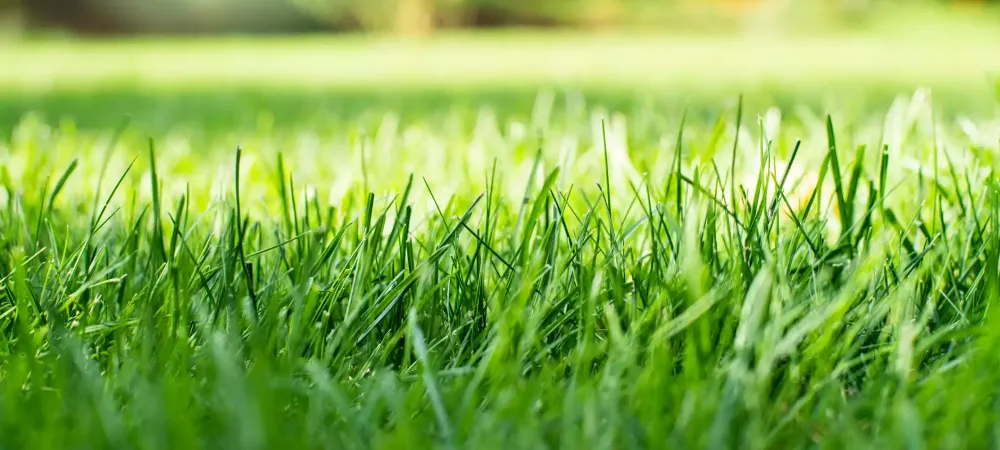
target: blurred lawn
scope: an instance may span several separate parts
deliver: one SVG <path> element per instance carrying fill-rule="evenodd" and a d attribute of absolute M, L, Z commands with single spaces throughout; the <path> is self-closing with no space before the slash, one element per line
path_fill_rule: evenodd
<path fill-rule="evenodd" d="M 765 83 L 891 82 L 948 85 L 982 84 L 988 75 L 1000 72 L 1000 35 L 987 29 L 963 34 L 877 33 L 779 37 L 724 37 L 666 36 L 651 34 L 596 34 L 523 32 L 446 34 L 415 41 L 375 36 L 273 38 L 267 39 L 235 38 L 110 41 L 41 41 L 7 45 L 0 54 L 0 84 L 8 89 L 43 90 L 55 87 L 75 87 L 111 82 L 127 82 L 148 88 L 235 85 L 315 87 L 406 87 L 427 88 L 564 84 L 584 86 L 623 86 L 653 88 L 669 86 L 738 85 Z"/>
<path fill-rule="evenodd" d="M 82 127 L 113 127 L 126 113 L 151 132 L 188 123 L 203 127 L 255 127 L 261 112 L 272 114 L 279 123 L 377 111 L 440 111 L 491 106 L 503 112 L 529 111 L 538 91 L 549 88 L 586 95 L 587 100 L 621 110 L 652 103 L 675 109 L 718 110 L 743 93 L 753 105 L 800 105 L 819 109 L 887 107 L 895 94 L 907 94 L 919 87 L 932 87 L 936 106 L 965 113 L 991 111 L 996 102 L 995 74 L 1000 74 L 999 29 L 981 25 L 965 27 L 899 27 L 865 32 L 799 36 L 718 36 L 518 31 L 438 34 L 428 38 L 406 40 L 377 35 L 320 37 L 251 38 L 242 37 L 123 40 L 36 40 L 0 44 L 0 103 L 0 131 L 9 129 L 31 111 L 51 120 L 71 119 Z"/>

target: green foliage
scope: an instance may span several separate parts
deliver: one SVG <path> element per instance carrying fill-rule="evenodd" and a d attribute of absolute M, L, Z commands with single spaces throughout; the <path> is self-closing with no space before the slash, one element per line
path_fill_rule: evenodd
<path fill-rule="evenodd" d="M 585 27 L 592 26 L 683 30 L 720 31 L 749 27 L 763 30 L 794 29 L 814 30 L 818 28 L 864 27 L 873 23 L 891 25 L 901 17 L 917 13 L 928 16 L 935 22 L 956 14 L 955 7 L 967 4 L 982 6 L 993 2 L 921 0 L 803 0 L 789 1 L 757 0 L 408 0 L 292 0 L 296 5 L 339 26 L 352 22 L 364 29 L 399 29 L 401 16 L 428 15 L 436 26 L 456 26 L 529 25 Z M 993 16 L 980 8 L 971 14 Z"/>
<path fill-rule="evenodd" d="M 747 104 L 681 114 L 641 105 L 617 114 L 571 96 L 539 95 L 534 103 L 494 112 L 423 102 L 403 115 L 358 103 L 339 115 L 287 121 L 260 113 L 251 130 L 142 112 L 139 121 L 92 128 L 25 115 L 0 144 L 0 442 L 4 448 L 386 448 L 909 447 L 977 448 L 996 445 L 999 340 L 993 303 L 1000 289 L 1000 180 L 994 174 L 997 120 L 936 114 L 923 90 L 885 110 L 815 116 L 807 109 L 758 109 Z M 97 116 L 115 106 L 92 100 L 85 108 Z"/>

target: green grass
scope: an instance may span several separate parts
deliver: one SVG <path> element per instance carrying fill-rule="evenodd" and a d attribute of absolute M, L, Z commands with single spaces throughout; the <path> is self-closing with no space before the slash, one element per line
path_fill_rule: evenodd
<path fill-rule="evenodd" d="M 907 32 L 895 31 L 792 35 L 665 35 L 647 32 L 613 32 L 586 34 L 561 32 L 444 33 L 421 39 L 402 39 L 377 35 L 331 37 L 315 36 L 277 38 L 264 41 L 238 37 L 216 38 L 115 40 L 78 42 L 50 39 L 0 42 L 0 66 L 16 69 L 0 72 L 0 86 L 27 91 L 125 81 L 150 91 L 193 86 L 242 86 L 354 88 L 448 88 L 519 87 L 553 83 L 586 87 L 697 88 L 726 86 L 745 90 L 761 82 L 780 83 L 845 84 L 862 80 L 923 85 L 941 88 L 982 84 L 1000 72 L 994 50 L 1000 43 L 1000 27 L 969 26 L 952 28 L 912 27 Z"/>
<path fill-rule="evenodd" d="M 692 97 L 685 103 L 628 94 L 534 91 L 525 83 L 488 92 L 326 90 L 286 91 L 273 87 L 142 91 L 141 85 L 3 95 L 0 104 L 0 314 L 0 448 L 725 448 L 979 448 L 998 445 L 1000 333 L 993 304 L 1000 293 L 1000 178 L 995 174 L 1000 128 L 992 94 L 957 103 L 930 98 L 925 91 L 884 101 L 858 95 L 821 104 L 824 85 L 785 86 L 774 110 L 761 97 L 743 102 Z"/>

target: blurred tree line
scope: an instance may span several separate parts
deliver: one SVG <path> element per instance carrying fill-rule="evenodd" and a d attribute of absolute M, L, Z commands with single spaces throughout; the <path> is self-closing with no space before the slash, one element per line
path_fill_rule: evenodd
<path fill-rule="evenodd" d="M 0 14 L 17 15 L 27 27 L 64 29 L 84 33 L 151 33 L 290 32 L 374 30 L 410 34 L 420 34 L 443 28 L 512 26 L 609 28 L 630 27 L 682 28 L 716 26 L 727 27 L 750 18 L 766 25 L 784 17 L 815 17 L 827 20 L 856 19 L 875 4 L 894 3 L 901 5 L 939 3 L 976 6 L 1000 0 L 0 0 Z"/>

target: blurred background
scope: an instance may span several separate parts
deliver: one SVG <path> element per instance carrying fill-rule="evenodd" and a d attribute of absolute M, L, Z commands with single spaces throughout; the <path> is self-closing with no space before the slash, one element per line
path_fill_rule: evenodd
<path fill-rule="evenodd" d="M 997 19 L 990 6 L 997 0 L 0 0 L 0 17 L 8 34 L 58 31 L 99 35 L 134 34 L 290 33 L 341 32 L 373 31 L 407 35 L 423 35 L 436 30 L 511 27 L 596 29 L 640 29 L 682 32 L 785 31 L 890 26 L 903 20 L 899 15 L 924 15 L 940 23 L 942 13 L 969 18 L 987 15 Z"/>
<path fill-rule="evenodd" d="M 862 109 L 873 112 L 891 105 L 895 98 L 925 87 L 933 89 L 935 104 L 955 113 L 992 112 L 1000 99 L 1000 0 L 0 0 L 0 133 L 10 130 L 32 113 L 48 121 L 64 120 L 81 127 L 113 127 L 127 114 L 152 133 L 190 124 L 190 129 L 255 130 L 264 112 L 289 125 L 336 116 L 379 115 L 381 111 L 451 112 L 493 105 L 500 115 L 531 112 L 540 92 L 555 92 L 561 101 L 580 97 L 625 112 L 654 104 L 669 115 L 690 107 L 709 116 L 742 95 L 756 106 Z"/>

